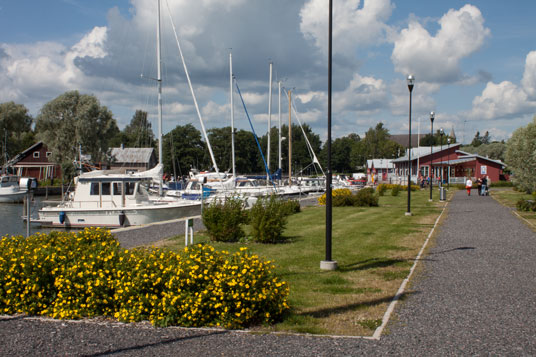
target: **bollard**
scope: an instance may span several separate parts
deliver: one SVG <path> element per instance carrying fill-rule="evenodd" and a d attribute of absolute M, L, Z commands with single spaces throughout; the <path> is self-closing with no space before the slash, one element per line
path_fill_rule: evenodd
<path fill-rule="evenodd" d="M 193 236 L 194 228 L 193 230 L 194 223 L 194 219 L 190 218 L 189 218 L 185 220 L 185 246 L 188 246 L 188 237 L 190 234 L 190 245 L 193 245 Z"/>

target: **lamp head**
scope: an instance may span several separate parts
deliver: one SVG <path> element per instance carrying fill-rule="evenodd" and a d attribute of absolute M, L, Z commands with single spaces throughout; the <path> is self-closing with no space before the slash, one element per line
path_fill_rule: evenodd
<path fill-rule="evenodd" d="M 440 130 L 440 135 L 443 136 L 444 134 L 444 132 L 442 128 Z"/>
<path fill-rule="evenodd" d="M 431 120 L 432 124 L 435 118 L 435 114 L 432 110 L 432 112 L 430 112 L 430 122 Z"/>
<path fill-rule="evenodd" d="M 408 88 L 410 92 L 412 91 L 414 86 L 415 78 L 413 75 L 408 75 L 407 78 L 407 82 Z"/>
<path fill-rule="evenodd" d="M 451 142 L 451 138 L 448 138 L 447 141 L 448 144 L 452 143 Z"/>

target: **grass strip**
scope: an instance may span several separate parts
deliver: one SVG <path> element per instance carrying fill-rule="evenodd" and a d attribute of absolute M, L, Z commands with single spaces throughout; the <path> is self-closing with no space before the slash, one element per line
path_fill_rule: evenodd
<path fill-rule="evenodd" d="M 320 261 L 325 258 L 325 206 L 305 207 L 301 213 L 290 216 L 284 234 L 287 242 L 280 244 L 265 244 L 251 243 L 247 239 L 240 243 L 209 243 L 218 249 L 234 252 L 244 246 L 265 259 L 274 261 L 277 273 L 290 285 L 290 304 L 293 310 L 283 321 L 275 325 L 257 327 L 261 331 L 283 331 L 305 333 L 362 336 L 371 336 L 412 265 L 416 256 L 442 209 L 443 203 L 438 202 L 438 192 L 434 192 L 434 202 L 429 202 L 429 190 L 418 190 L 411 194 L 411 216 L 406 216 L 407 196 L 404 192 L 394 197 L 389 194 L 380 197 L 380 207 L 333 207 L 332 258 L 338 262 L 338 271 L 320 271 Z M 183 248 L 184 237 L 177 236 L 160 244 L 172 249 Z M 210 242 L 207 235 L 201 232 L 196 234 L 194 239 L 196 243 Z"/>

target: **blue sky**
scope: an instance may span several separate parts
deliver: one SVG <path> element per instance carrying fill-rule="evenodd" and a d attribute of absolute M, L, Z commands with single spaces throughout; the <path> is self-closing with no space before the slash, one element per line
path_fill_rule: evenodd
<path fill-rule="evenodd" d="M 413 107 L 413 132 L 429 130 L 429 111 L 436 111 L 435 128 L 454 129 L 459 141 L 470 142 L 476 131 L 488 131 L 495 140 L 507 139 L 515 129 L 528 123 L 536 112 L 536 29 L 531 18 L 536 11 L 536 2 L 527 0 L 508 3 L 494 0 L 460 1 L 388 0 L 335 0 L 333 134 L 337 137 L 354 132 L 362 135 L 381 120 L 393 134 L 408 132 L 408 93 L 404 78 L 411 72 L 416 78 Z M 266 131 L 268 116 L 268 62 L 274 61 L 274 98 L 272 108 L 272 126 L 277 125 L 277 80 L 282 80 L 284 88 L 292 88 L 301 120 L 307 122 L 324 140 L 326 131 L 326 96 L 327 0 L 197 0 L 163 0 L 164 133 L 176 126 L 191 123 L 199 127 L 192 99 L 186 84 L 169 23 L 167 2 L 176 26 L 205 123 L 209 127 L 229 126 L 228 53 L 232 47 L 235 74 L 258 133 Z M 121 128 L 128 124 L 136 109 L 147 110 L 154 120 L 156 111 L 154 83 L 139 76 L 155 77 L 154 34 L 155 0 L 48 0 L 0 0 L 0 102 L 13 101 L 26 105 L 35 116 L 43 104 L 70 89 L 93 95 L 112 110 Z M 246 129 L 248 125 L 235 97 L 237 127 Z M 282 110 L 285 119 L 287 103 Z"/>

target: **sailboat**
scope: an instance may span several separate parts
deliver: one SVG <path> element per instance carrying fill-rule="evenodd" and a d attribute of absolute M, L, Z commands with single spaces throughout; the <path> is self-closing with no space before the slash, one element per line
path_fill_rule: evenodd
<path fill-rule="evenodd" d="M 121 174 L 111 171 L 94 171 L 82 174 L 75 179 L 75 190 L 68 199 L 55 206 L 45 206 L 38 211 L 39 218 L 37 222 L 43 226 L 62 227 L 84 227 L 93 226 L 114 228 L 115 227 L 134 226 L 175 219 L 196 216 L 201 213 L 201 202 L 179 199 L 166 199 L 162 193 L 163 166 L 162 161 L 162 93 L 160 39 L 160 0 L 158 0 L 157 21 L 158 122 L 159 154 L 159 164 L 153 169 L 141 173 Z M 155 181 L 159 183 L 159 196 L 155 197 L 150 195 L 148 191 L 150 184 Z"/>

